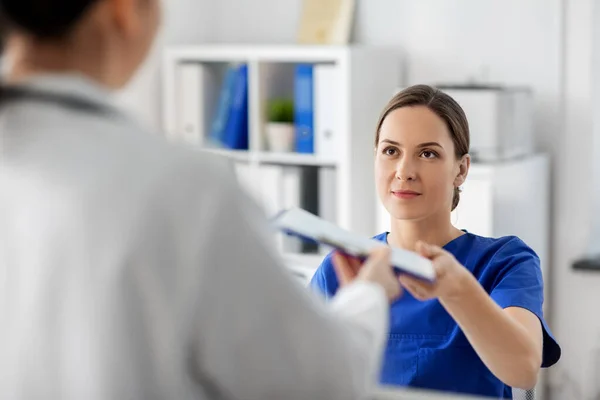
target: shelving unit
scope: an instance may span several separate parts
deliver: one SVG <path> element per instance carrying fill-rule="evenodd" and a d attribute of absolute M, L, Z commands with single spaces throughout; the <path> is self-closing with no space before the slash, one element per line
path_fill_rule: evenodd
<path fill-rule="evenodd" d="M 240 150 L 206 149 L 204 151 L 227 157 L 236 162 L 264 164 L 272 164 L 296 166 L 336 167 L 338 161 L 334 158 L 329 158 L 321 157 L 309 154 L 291 153 L 276 153 L 264 151 L 260 152 L 252 152 Z"/>
<path fill-rule="evenodd" d="M 215 98 L 219 90 L 225 66 L 229 63 L 246 63 L 248 67 L 248 105 L 249 151 L 209 150 L 240 163 L 247 163 L 254 167 L 269 165 L 322 167 L 335 169 L 336 223 L 346 229 L 371 236 L 376 230 L 376 212 L 373 170 L 374 129 L 380 112 L 402 82 L 401 58 L 397 51 L 386 48 L 374 48 L 358 46 L 326 46 L 278 45 L 252 46 L 218 45 L 172 47 L 164 53 L 163 78 L 163 118 L 165 131 L 172 137 L 177 137 L 178 100 L 176 91 L 178 68 L 188 63 L 199 63 L 206 67 L 214 77 L 215 83 L 205 88 L 208 97 Z M 272 153 L 266 150 L 264 136 L 266 117 L 265 103 L 270 97 L 293 94 L 293 67 L 299 63 L 334 65 L 337 89 L 335 107 L 335 134 L 337 152 L 333 155 L 325 157 L 314 154 Z M 208 115 L 214 114 L 214 108 L 208 110 Z"/>

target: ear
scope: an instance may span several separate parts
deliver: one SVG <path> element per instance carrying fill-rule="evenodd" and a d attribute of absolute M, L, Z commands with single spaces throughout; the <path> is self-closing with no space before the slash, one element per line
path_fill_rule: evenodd
<path fill-rule="evenodd" d="M 110 11 L 117 29 L 127 37 L 135 36 L 142 28 L 138 15 L 138 4 L 139 0 L 108 0 Z"/>
<path fill-rule="evenodd" d="M 458 166 L 458 173 L 454 181 L 455 187 L 459 187 L 463 185 L 467 178 L 470 167 L 471 162 L 471 158 L 469 154 L 465 154 L 460 160 Z"/>

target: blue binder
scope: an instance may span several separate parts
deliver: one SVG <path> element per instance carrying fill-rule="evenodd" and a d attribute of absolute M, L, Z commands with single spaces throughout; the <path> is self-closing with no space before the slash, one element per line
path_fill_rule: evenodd
<path fill-rule="evenodd" d="M 225 130 L 231 107 L 234 85 L 237 74 L 237 68 L 230 66 L 227 69 L 222 85 L 217 105 L 217 108 L 211 126 L 210 134 L 209 136 L 213 146 L 222 146 L 225 139 Z"/>
<path fill-rule="evenodd" d="M 237 70 L 233 91 L 233 96 L 230 110 L 225 130 L 224 142 L 226 148 L 238 150 L 247 150 L 249 145 L 248 134 L 248 68 L 246 64 L 241 64 Z"/>
<path fill-rule="evenodd" d="M 294 84 L 295 111 L 295 131 L 296 151 L 300 153 L 314 153 L 314 130 L 313 87 L 313 65 L 307 64 L 300 64 L 296 66 Z"/>

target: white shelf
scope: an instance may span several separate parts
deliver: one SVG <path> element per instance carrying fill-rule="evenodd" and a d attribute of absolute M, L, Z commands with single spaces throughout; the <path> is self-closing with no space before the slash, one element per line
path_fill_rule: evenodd
<path fill-rule="evenodd" d="M 166 56 L 174 61 L 185 62 L 227 62 L 250 61 L 269 62 L 292 63 L 334 63 L 338 62 L 347 56 L 354 47 L 338 46 L 268 45 L 263 46 L 223 45 L 216 46 L 212 45 L 206 46 L 184 46 L 174 47 L 167 50 Z"/>
<path fill-rule="evenodd" d="M 338 162 L 334 159 L 329 159 L 312 154 L 290 153 L 255 152 L 243 150 L 208 149 L 201 149 L 204 151 L 226 157 L 238 162 L 253 162 L 259 164 L 273 164 L 284 165 L 307 166 L 330 167 L 335 167 Z"/>
<path fill-rule="evenodd" d="M 330 159 L 311 154 L 289 153 L 279 153 L 261 152 L 256 155 L 258 163 L 265 164 L 276 164 L 295 165 L 312 166 L 331 167 L 335 167 L 337 163 L 335 159 Z"/>
<path fill-rule="evenodd" d="M 214 149 L 202 148 L 199 150 L 203 151 L 232 159 L 233 161 L 244 162 L 250 162 L 251 158 L 251 154 L 247 151 L 243 150 L 230 150 Z"/>

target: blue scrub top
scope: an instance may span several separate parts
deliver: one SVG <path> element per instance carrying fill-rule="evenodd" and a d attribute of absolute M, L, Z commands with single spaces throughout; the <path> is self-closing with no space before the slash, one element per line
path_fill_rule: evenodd
<path fill-rule="evenodd" d="M 480 359 L 458 326 L 437 300 L 418 301 L 406 291 L 401 298 L 391 305 L 389 340 L 385 351 L 380 379 L 381 384 L 405 386 L 502 398 L 512 398 L 512 390 L 493 375 Z M 544 333 L 542 367 L 548 367 L 559 361 L 561 350 L 543 318 L 543 282 L 539 259 L 535 252 L 518 238 L 513 236 L 494 239 L 479 236 L 467 232 L 449 243 L 443 248 L 453 254 L 460 263 L 470 270 L 494 301 L 502 307 L 522 307 L 534 313 L 541 321 Z M 325 258 L 312 279 L 311 286 L 329 298 L 338 290 L 338 283 L 331 260 L 331 254 Z M 387 243 L 387 232 L 374 238 Z"/>

